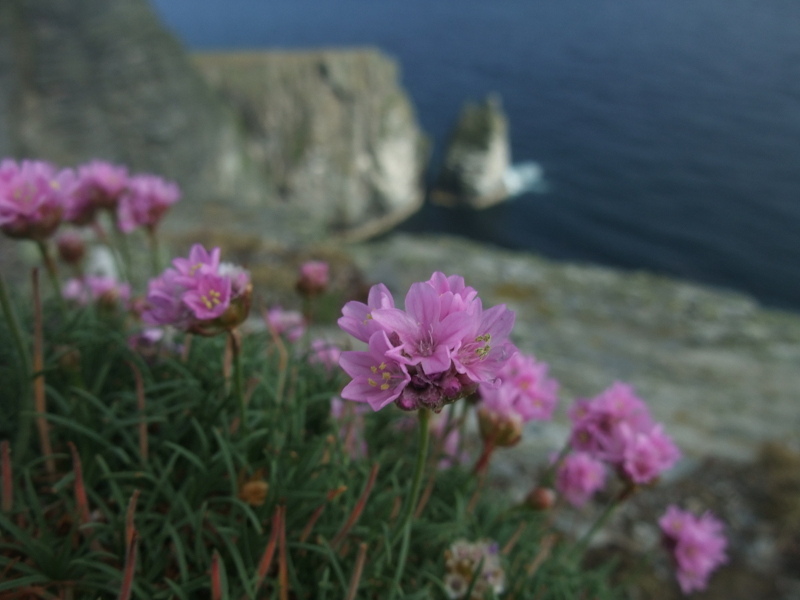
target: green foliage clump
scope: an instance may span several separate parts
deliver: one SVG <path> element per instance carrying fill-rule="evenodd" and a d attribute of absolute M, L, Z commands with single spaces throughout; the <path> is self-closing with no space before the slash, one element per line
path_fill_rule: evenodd
<path fill-rule="evenodd" d="M 34 415 L 46 424 L 53 454 L 44 457 L 36 430 L 25 438 L 22 429 L 33 425 L 35 416 L 19 402 L 30 381 L 19 363 L 8 329 L 0 323 L 0 439 L 12 448 L 10 466 L 3 467 L 3 506 L 0 512 L 0 598 L 125 598 L 126 570 L 133 575 L 130 597 L 139 599 L 198 598 L 378 598 L 435 599 L 452 597 L 446 584 L 445 553 L 457 539 L 497 541 L 505 574 L 504 598 L 548 600 L 613 597 L 604 571 L 584 571 L 569 545 L 560 543 L 539 512 L 512 506 L 486 488 L 471 471 L 458 466 L 438 471 L 437 444 L 429 455 L 422 486 L 431 488 L 405 536 L 399 518 L 409 495 L 416 454 L 416 439 L 396 423 L 409 415 L 393 408 L 365 416 L 366 457 L 353 458 L 343 445 L 348 425 L 331 418 L 330 403 L 345 382 L 341 373 L 310 362 L 302 352 L 263 332 L 243 336 L 241 357 L 247 398 L 247 426 L 243 428 L 226 359 L 226 337 L 205 338 L 184 336 L 164 341 L 146 356 L 129 347 L 130 324 L 120 315 L 89 308 L 71 313 L 67 320 L 46 312 L 43 377 L 46 383 L 47 413 Z M 454 405 L 453 421 L 462 407 Z"/>

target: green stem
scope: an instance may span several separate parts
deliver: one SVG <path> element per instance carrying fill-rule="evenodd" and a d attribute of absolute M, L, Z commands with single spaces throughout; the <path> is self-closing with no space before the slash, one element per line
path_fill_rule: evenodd
<path fill-rule="evenodd" d="M 243 387 L 243 374 L 241 360 L 241 352 L 240 343 L 236 336 L 234 330 L 229 330 L 229 334 L 231 343 L 234 371 L 233 377 L 234 379 L 234 392 L 239 404 L 240 420 L 240 429 L 245 435 L 248 431 L 246 413 L 246 406 Z"/>
<path fill-rule="evenodd" d="M 18 320 L 9 297 L 7 285 L 4 279 L 0 273 L 0 303 L 20 359 L 24 373 L 22 380 L 24 382 L 22 395 L 27 405 L 20 412 L 18 430 L 14 453 L 21 465 L 29 446 L 31 432 L 35 410 L 33 402 L 32 389 L 30 379 L 32 372 L 32 365 Z"/>
<path fill-rule="evenodd" d="M 405 529 L 410 522 L 418 501 L 427 456 L 429 441 L 429 431 L 430 411 L 424 408 L 418 409 L 419 425 L 419 444 L 417 458 L 412 482 L 412 486 L 403 512 L 399 521 L 399 531 Z"/>
<path fill-rule="evenodd" d="M 150 246 L 151 262 L 152 276 L 157 277 L 161 272 L 160 251 L 158 238 L 154 229 L 148 229 L 148 235 Z"/>
<path fill-rule="evenodd" d="M 635 487 L 631 484 L 626 484 L 625 488 L 614 498 L 608 504 L 602 513 L 584 536 L 577 542 L 573 551 L 574 556 L 578 559 L 582 557 L 594 535 L 604 526 L 618 507 L 635 491 Z"/>
<path fill-rule="evenodd" d="M 45 242 L 43 241 L 36 241 L 42 257 L 42 260 L 48 274 L 58 302 L 60 310 L 65 321 L 67 316 L 67 310 L 65 301 L 63 297 L 60 282 L 55 264 Z"/>

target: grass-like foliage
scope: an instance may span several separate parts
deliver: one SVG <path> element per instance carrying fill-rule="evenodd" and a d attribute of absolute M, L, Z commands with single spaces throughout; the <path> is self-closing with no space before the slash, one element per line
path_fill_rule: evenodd
<path fill-rule="evenodd" d="M 5 323 L 0 323 L 0 439 L 2 443 L 3 504 L 0 513 L 0 599 L 21 598 L 330 598 L 453 598 L 446 581 L 445 553 L 457 539 L 496 541 L 505 575 L 502 598 L 546 600 L 613 597 L 604 572 L 585 572 L 570 545 L 560 543 L 545 525 L 545 515 L 510 505 L 461 466 L 439 471 L 437 442 L 433 441 L 423 481 L 425 490 L 406 536 L 400 519 L 411 488 L 417 441 L 414 434 L 395 426 L 407 414 L 393 408 L 365 416 L 366 456 L 353 459 L 345 447 L 348 425 L 331 417 L 330 402 L 346 382 L 341 372 L 310 363 L 300 349 L 266 333 L 243 335 L 241 355 L 247 401 L 248 429 L 239 426 L 240 410 L 226 362 L 226 335 L 209 338 L 180 336 L 146 357 L 128 346 L 129 326 L 123 315 L 89 307 L 69 312 L 66 322 L 58 311 L 44 311 L 43 370 L 33 375 L 45 383 L 46 413 L 35 413 L 23 400 L 32 384 Z M 20 310 L 26 346 L 32 338 L 33 316 Z M 43 456 L 41 434 L 49 438 L 53 455 Z M 452 423 L 457 426 L 463 405 L 452 405 Z M 498 597 L 490 587 L 485 597 Z"/>

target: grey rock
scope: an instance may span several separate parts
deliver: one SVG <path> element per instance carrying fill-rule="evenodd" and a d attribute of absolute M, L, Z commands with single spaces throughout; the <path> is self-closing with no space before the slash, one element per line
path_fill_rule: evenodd
<path fill-rule="evenodd" d="M 427 156 L 427 147 L 410 102 L 398 83 L 398 69 L 395 62 L 376 49 L 200 54 L 194 60 L 209 82 L 226 102 L 235 108 L 243 129 L 249 158 L 267 182 L 268 192 L 323 223 L 326 229 L 351 239 L 367 237 L 386 230 L 418 209 L 423 199 L 421 180 Z"/>
<path fill-rule="evenodd" d="M 499 96 L 493 95 L 478 103 L 466 103 L 449 140 L 443 166 L 435 189 L 432 194 L 432 200 L 438 204 L 476 208 L 485 208 L 504 200 L 508 194 L 503 178 L 510 165 L 510 148 L 507 119 L 503 111 Z"/>

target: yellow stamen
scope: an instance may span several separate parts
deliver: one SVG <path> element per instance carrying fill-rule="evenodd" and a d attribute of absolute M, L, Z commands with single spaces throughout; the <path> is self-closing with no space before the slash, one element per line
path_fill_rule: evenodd
<path fill-rule="evenodd" d="M 373 373 L 377 373 L 377 367 L 373 365 L 373 366 L 370 367 L 370 369 Z"/>
<path fill-rule="evenodd" d="M 385 372 L 382 374 L 382 378 L 386 380 L 388 380 L 391 378 L 391 374 L 387 372 Z"/>
<path fill-rule="evenodd" d="M 383 392 L 384 391 L 388 389 L 390 387 L 388 383 L 385 383 L 380 386 L 380 388 Z"/>
<path fill-rule="evenodd" d="M 378 385 L 377 384 L 373 379 L 369 378 L 368 381 L 369 385 L 374 387 Z"/>
<path fill-rule="evenodd" d="M 383 362 L 379 365 L 379 369 L 383 371 L 384 370 L 385 370 L 387 366 L 385 362 Z"/>

